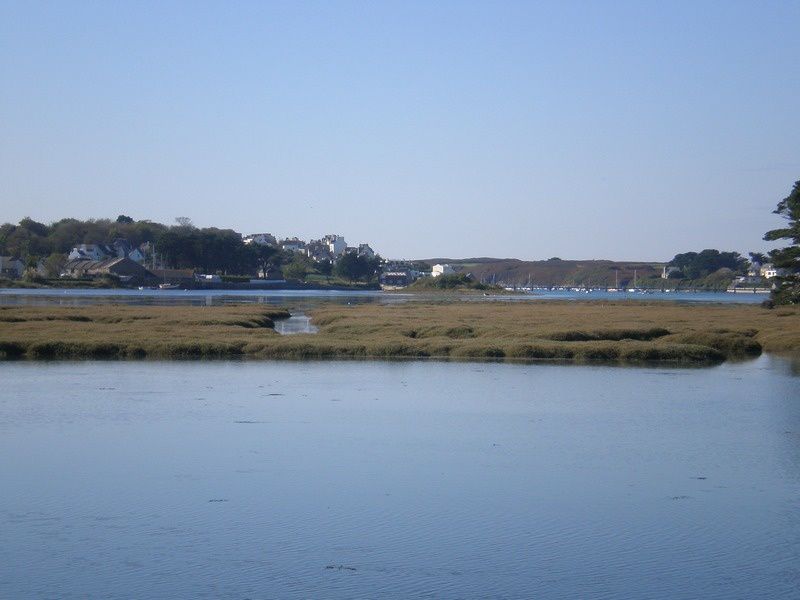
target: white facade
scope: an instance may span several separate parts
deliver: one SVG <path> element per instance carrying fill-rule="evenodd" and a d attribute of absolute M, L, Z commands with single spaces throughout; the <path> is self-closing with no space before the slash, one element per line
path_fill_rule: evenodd
<path fill-rule="evenodd" d="M 246 236 L 242 239 L 244 244 L 254 244 L 264 246 L 276 246 L 277 242 L 276 238 L 270 233 L 258 233 Z"/>
<path fill-rule="evenodd" d="M 91 260 L 99 261 L 109 257 L 109 256 L 101 247 L 96 244 L 81 244 L 81 245 L 74 247 L 68 255 L 68 260 L 75 260 L 83 258 Z"/>
<path fill-rule="evenodd" d="M 304 251 L 306 244 L 301 240 L 295 238 L 281 241 L 280 246 L 283 250 L 297 252 Z"/>
<path fill-rule="evenodd" d="M 770 279 L 775 277 L 779 277 L 787 275 L 789 271 L 786 269 L 781 268 L 777 268 L 772 264 L 766 264 L 761 267 L 760 272 L 761 276 L 766 279 Z"/>
<path fill-rule="evenodd" d="M 443 275 L 450 275 L 455 274 L 455 269 L 451 265 L 447 264 L 437 264 L 433 265 L 431 275 L 433 277 L 437 277 Z"/>
<path fill-rule="evenodd" d="M 329 251 L 334 258 L 344 254 L 347 248 L 347 244 L 344 238 L 341 236 L 333 234 L 334 235 L 327 235 L 322 239 L 323 243 L 327 244 Z"/>

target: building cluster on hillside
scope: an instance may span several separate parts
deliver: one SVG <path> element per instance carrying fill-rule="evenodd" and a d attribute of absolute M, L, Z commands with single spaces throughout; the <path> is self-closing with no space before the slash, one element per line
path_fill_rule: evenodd
<path fill-rule="evenodd" d="M 66 256 L 66 260 L 59 273 L 61 277 L 80 278 L 91 278 L 105 276 L 112 276 L 124 282 L 134 280 L 143 282 L 154 277 L 153 273 L 143 266 L 150 247 L 148 243 L 138 246 L 134 246 L 124 239 L 116 239 L 112 244 L 80 244 L 74 247 Z M 47 275 L 47 266 L 41 260 L 36 271 L 43 276 Z"/>
<path fill-rule="evenodd" d="M 126 239 L 117 239 L 111 244 L 81 244 L 73 248 L 67 255 L 67 260 L 90 260 L 99 261 L 114 257 L 121 258 L 128 258 L 135 262 L 140 263 L 144 262 L 145 256 L 146 244 L 143 244 L 144 247 L 134 247 Z"/>
<path fill-rule="evenodd" d="M 170 269 L 153 243 L 146 242 L 136 246 L 125 239 L 119 238 L 108 244 L 78 244 L 65 254 L 57 265 L 49 264 L 46 259 L 40 259 L 35 269 L 36 274 L 43 277 L 88 278 L 111 276 L 123 281 L 143 281 L 155 279 L 173 280 L 188 283 L 192 281 L 207 283 L 220 283 L 221 277 L 215 274 L 199 274 L 190 269 Z M 368 243 L 362 243 L 356 246 L 349 246 L 343 236 L 332 234 L 306 242 L 296 237 L 280 239 L 269 233 L 257 233 L 242 237 L 242 242 L 247 245 L 269 246 L 287 252 L 297 253 L 317 263 L 328 261 L 335 263 L 343 256 L 349 253 L 370 259 L 377 255 Z M 15 279 L 22 277 L 26 271 L 26 266 L 21 259 L 0 255 L 0 277 Z M 280 277 L 280 271 L 261 267 L 255 275 L 261 278 Z"/>
<path fill-rule="evenodd" d="M 278 240 L 275 236 L 269 233 L 257 233 L 244 236 L 242 241 L 247 245 L 251 244 L 275 247 L 285 251 L 295 252 L 306 256 L 315 262 L 329 261 L 334 262 L 346 253 L 352 253 L 369 258 L 374 258 L 375 253 L 368 243 L 362 243 L 357 246 L 348 246 L 343 236 L 335 234 L 330 234 L 316 240 L 305 241 L 295 237 Z"/>
<path fill-rule="evenodd" d="M 182 284 L 199 283 L 221 283 L 221 277 L 216 274 L 200 274 L 191 269 L 179 269 L 169 268 L 155 246 L 149 242 L 136 246 L 121 238 L 109 244 L 78 244 L 65 254 L 54 270 L 54 264 L 48 264 L 46 259 L 39 260 L 35 270 L 37 275 L 44 277 L 60 276 L 65 278 L 86 279 L 102 277 L 112 277 L 124 282 L 168 281 Z M 255 233 L 243 236 L 242 240 L 245 245 L 267 246 L 301 255 L 316 263 L 330 262 L 334 264 L 343 256 L 349 253 L 369 259 L 375 258 L 376 254 L 368 243 L 349 246 L 342 235 L 332 234 L 307 241 L 294 237 L 280 239 L 269 233 Z M 379 283 L 386 287 L 404 287 L 423 277 L 437 277 L 456 273 L 455 269 L 449 264 L 423 265 L 406 261 L 384 260 L 380 266 Z M 0 256 L 0 277 L 15 279 L 23 276 L 26 270 L 24 262 L 16 258 Z M 260 267 L 256 275 L 259 279 L 273 279 L 282 275 L 271 267 Z"/>
<path fill-rule="evenodd" d="M 757 262 L 752 262 L 749 268 L 746 275 L 737 276 L 734 283 L 749 285 L 757 285 L 766 283 L 769 280 L 779 277 L 784 277 L 790 274 L 790 269 L 778 268 L 770 263 L 761 264 Z"/>
<path fill-rule="evenodd" d="M 153 273 L 140 264 L 127 257 L 119 257 L 105 258 L 101 260 L 83 259 L 68 260 L 61 270 L 61 276 L 80 279 L 107 276 L 112 276 L 124 282 L 134 280 L 143 282 L 154 277 Z"/>

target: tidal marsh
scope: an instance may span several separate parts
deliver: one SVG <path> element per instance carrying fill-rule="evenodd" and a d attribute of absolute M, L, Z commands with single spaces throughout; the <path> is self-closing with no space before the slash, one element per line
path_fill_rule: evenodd
<path fill-rule="evenodd" d="M 773 310 L 743 305 L 694 305 L 660 302 L 411 302 L 393 305 L 373 304 L 323 307 L 310 313 L 319 333 L 281 336 L 274 331 L 274 320 L 290 316 L 288 310 L 249 305 L 194 307 L 128 306 L 113 305 L 76 307 L 0 307 L 0 358 L 219 358 L 242 357 L 265 358 L 422 358 L 548 360 L 583 362 L 599 361 L 621 363 L 658 362 L 709 364 L 757 355 L 764 351 L 783 353 L 800 352 L 800 308 L 783 307 Z"/>

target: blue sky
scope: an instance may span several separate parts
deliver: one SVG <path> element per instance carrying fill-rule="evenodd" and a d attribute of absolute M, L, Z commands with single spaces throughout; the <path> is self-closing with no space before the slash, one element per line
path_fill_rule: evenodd
<path fill-rule="evenodd" d="M 744 251 L 768 248 L 760 236 L 780 221 L 770 212 L 800 176 L 799 2 L 373 2 L 0 2 L 0 221 L 16 221 L 27 215 L 45 222 L 65 217 L 115 217 L 120 214 L 166 222 L 187 215 L 198 225 L 307 237 L 340 232 L 352 243 L 368 241 L 385 257 L 494 256 L 534 259 L 551 257 L 663 260 L 679 252 L 712 247 Z"/>

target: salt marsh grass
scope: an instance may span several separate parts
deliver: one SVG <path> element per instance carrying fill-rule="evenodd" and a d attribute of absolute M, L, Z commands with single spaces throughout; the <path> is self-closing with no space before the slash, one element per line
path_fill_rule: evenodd
<path fill-rule="evenodd" d="M 283 309 L 251 306 L 169 307 L 104 306 L 66 307 L 0 307 L 0 356 L 7 358 L 217 358 L 243 357 L 299 359 L 318 358 L 422 358 L 544 360 L 629 363 L 658 362 L 707 364 L 758 355 L 763 351 L 787 353 L 800 351 L 800 308 L 765 309 L 747 305 L 694 305 L 660 302 L 442 302 L 322 307 L 311 314 L 319 333 L 282 336 L 274 332 L 274 320 L 290 315 Z"/>

